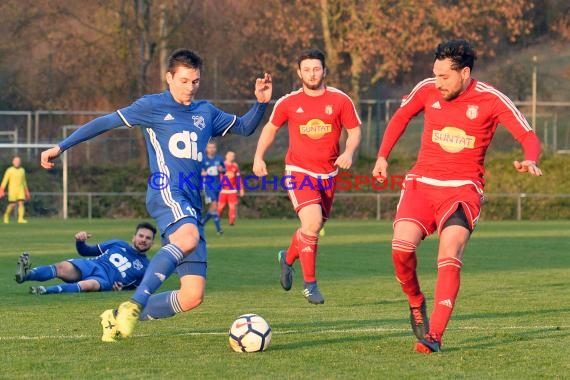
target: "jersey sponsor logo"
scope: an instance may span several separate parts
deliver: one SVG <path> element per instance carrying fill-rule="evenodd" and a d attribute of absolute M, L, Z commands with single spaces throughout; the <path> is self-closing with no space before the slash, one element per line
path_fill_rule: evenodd
<path fill-rule="evenodd" d="M 196 132 L 183 131 L 173 134 L 169 140 L 168 147 L 172 155 L 178 158 L 186 158 L 195 160 L 201 162 L 203 157 L 203 153 L 198 151 L 198 136 Z"/>
<path fill-rule="evenodd" d="M 332 105 L 327 105 L 325 108 L 325 114 L 330 115 L 332 115 L 333 111 L 333 109 Z"/>
<path fill-rule="evenodd" d="M 136 270 L 140 270 L 143 269 L 144 265 L 142 263 L 139 259 L 137 259 L 133 262 L 133 266 Z"/>
<path fill-rule="evenodd" d="M 128 269 L 132 267 L 132 265 L 128 258 L 124 256 L 119 253 L 112 253 L 108 258 L 109 262 L 114 265 L 119 272 L 120 272 L 122 277 L 125 278 L 127 274 L 125 273 Z"/>
<path fill-rule="evenodd" d="M 476 141 L 475 137 L 467 135 L 466 132 L 461 129 L 453 127 L 446 127 L 441 130 L 433 130 L 432 135 L 432 142 L 440 145 L 442 149 L 446 151 L 446 152 L 455 153 L 459 152 L 466 148 L 473 149 Z"/>
<path fill-rule="evenodd" d="M 296 111 L 296 113 L 304 113 L 304 111 L 302 107 L 299 107 Z"/>
<path fill-rule="evenodd" d="M 192 118 L 194 126 L 201 130 L 203 130 L 206 126 L 204 117 L 200 115 L 193 115 Z"/>
<path fill-rule="evenodd" d="M 300 133 L 307 136 L 312 139 L 318 139 L 322 138 L 326 134 L 332 132 L 332 124 L 326 123 L 319 119 L 312 119 L 306 123 L 308 124 L 300 125 Z"/>
<path fill-rule="evenodd" d="M 174 118 L 169 112 L 164 118 L 165 122 L 166 121 L 174 120 Z"/>
<path fill-rule="evenodd" d="M 468 105 L 466 113 L 467 118 L 474 120 L 478 115 L 478 110 L 479 106 L 475 105 Z"/>
<path fill-rule="evenodd" d="M 440 109 L 442 108 L 439 101 L 437 101 L 430 106 L 435 109 Z"/>

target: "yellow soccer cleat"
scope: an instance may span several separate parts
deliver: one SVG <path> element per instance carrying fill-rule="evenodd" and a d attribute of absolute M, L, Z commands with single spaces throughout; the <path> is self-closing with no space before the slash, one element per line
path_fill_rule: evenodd
<path fill-rule="evenodd" d="M 116 310 L 112 309 L 105 310 L 100 316 L 101 321 L 100 323 L 103 329 L 103 332 L 101 340 L 104 342 L 116 342 L 116 339 L 118 336 L 116 317 Z"/>
<path fill-rule="evenodd" d="M 116 315 L 117 329 L 121 336 L 125 338 L 131 336 L 136 324 L 138 320 L 139 315 L 141 311 L 140 306 L 136 303 L 131 301 L 127 301 L 120 304 Z"/>

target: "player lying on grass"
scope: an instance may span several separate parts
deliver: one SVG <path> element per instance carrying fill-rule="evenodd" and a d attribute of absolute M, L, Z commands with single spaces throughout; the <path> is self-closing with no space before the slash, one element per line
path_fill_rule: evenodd
<path fill-rule="evenodd" d="M 157 229 L 150 223 L 143 222 L 137 225 L 132 241 L 132 245 L 123 240 L 110 240 L 91 246 L 84 243 L 91 235 L 84 231 L 75 234 L 77 252 L 81 256 L 91 258 L 81 259 L 71 259 L 59 262 L 55 264 L 31 268 L 30 256 L 26 251 L 19 256 L 15 277 L 17 283 L 22 283 L 28 281 L 46 281 L 56 278 L 62 279 L 66 283 L 50 286 L 30 286 L 30 293 L 40 295 L 49 294 L 105 291 L 131 289 L 139 285 L 149 264 L 146 253 L 152 246 Z"/>

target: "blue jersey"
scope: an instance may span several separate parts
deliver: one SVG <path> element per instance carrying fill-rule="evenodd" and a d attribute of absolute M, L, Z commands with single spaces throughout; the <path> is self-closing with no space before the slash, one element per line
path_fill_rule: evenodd
<path fill-rule="evenodd" d="M 194 101 L 188 106 L 176 102 L 168 90 L 162 93 L 143 96 L 131 105 L 116 111 L 127 126 L 140 125 L 146 141 L 151 176 L 162 175 L 165 182 L 158 185 L 149 184 L 147 195 L 147 208 L 153 217 L 153 208 L 167 207 L 170 211 L 170 225 L 189 215 L 199 220 L 202 207 L 200 192 L 201 173 L 207 144 L 211 137 L 224 135 L 236 122 L 236 115 L 225 113 L 206 101 Z M 156 218 L 158 223 L 166 218 L 163 212 L 157 212 Z"/>
<path fill-rule="evenodd" d="M 212 159 L 206 155 L 203 162 L 202 168 L 206 173 L 203 179 L 203 189 L 207 191 L 209 190 L 218 191 L 219 193 L 220 187 L 220 173 L 224 173 L 219 170 L 220 166 L 225 171 L 224 159 L 220 156 L 216 154 Z"/>
<path fill-rule="evenodd" d="M 202 203 L 200 189 L 202 165 L 205 148 L 211 137 L 220 136 L 231 133 L 247 136 L 251 135 L 260 123 L 268 103 L 256 102 L 245 114 L 239 117 L 222 111 L 206 101 L 193 101 L 189 106 L 176 102 L 168 90 L 162 93 L 143 96 L 132 104 L 113 113 L 99 117 L 85 124 L 59 144 L 61 152 L 109 130 L 125 125 L 131 127 L 136 125 L 140 126 L 146 142 L 151 173 L 149 177 L 146 203 L 148 212 L 156 221 L 165 239 L 181 223 L 187 222 L 200 225 Z M 190 255 L 196 261 L 206 261 L 206 254 L 194 254 Z"/>
<path fill-rule="evenodd" d="M 110 240 L 97 244 L 102 254 L 92 259 L 86 259 L 95 262 L 104 269 L 108 276 L 111 283 L 116 282 L 120 282 L 125 286 L 133 285 L 138 286 L 142 280 L 144 273 L 148 266 L 149 261 L 146 255 L 140 253 L 131 245 L 124 241 L 118 240 Z"/>

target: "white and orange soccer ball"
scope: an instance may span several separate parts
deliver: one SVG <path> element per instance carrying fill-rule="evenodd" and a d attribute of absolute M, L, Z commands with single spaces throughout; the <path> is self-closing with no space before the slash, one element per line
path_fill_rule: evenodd
<path fill-rule="evenodd" d="M 272 333 L 269 325 L 265 319 L 256 314 L 245 314 L 238 317 L 232 324 L 229 331 L 229 342 L 232 349 L 237 352 L 260 352 L 265 350 L 270 346 Z"/>

